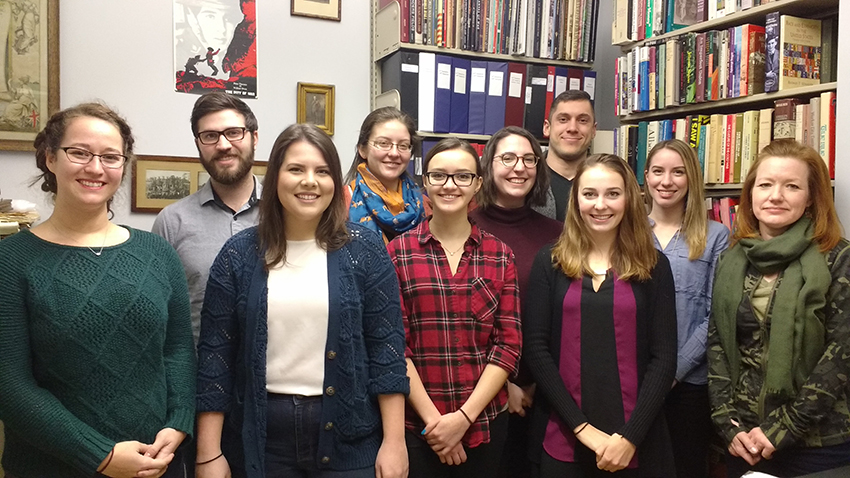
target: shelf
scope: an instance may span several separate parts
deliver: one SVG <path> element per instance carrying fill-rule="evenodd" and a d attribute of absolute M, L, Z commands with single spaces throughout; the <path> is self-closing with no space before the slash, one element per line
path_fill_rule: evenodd
<path fill-rule="evenodd" d="M 578 68 L 589 69 L 593 67 L 592 63 L 539 58 L 516 55 L 488 53 L 427 45 L 404 43 L 400 42 L 399 7 L 397 2 L 392 2 L 378 12 L 375 17 L 375 29 L 373 59 L 376 62 L 399 50 L 404 50 L 445 54 L 495 61 L 506 61 L 574 67 Z"/>
<path fill-rule="evenodd" d="M 808 18 L 818 18 L 837 11 L 839 0 L 780 0 L 754 7 L 728 15 L 703 22 L 659 35 L 638 42 L 622 42 L 613 44 L 624 51 L 656 41 L 676 37 L 684 33 L 705 31 L 749 23 L 764 24 L 764 17 L 769 13 L 778 11 L 784 14 L 804 16 Z"/>
<path fill-rule="evenodd" d="M 726 197 L 732 195 L 739 196 L 743 186 L 743 183 L 713 183 L 704 185 L 705 194 L 705 198 Z M 832 187 L 835 188 L 835 180 L 831 180 Z"/>
<path fill-rule="evenodd" d="M 491 135 L 472 134 L 452 133 L 438 133 L 417 131 L 417 135 L 423 138 L 456 138 L 470 141 L 481 142 L 485 142 L 490 139 Z M 537 138 L 537 141 L 542 145 L 548 145 L 548 139 Z"/>
<path fill-rule="evenodd" d="M 836 81 L 822 84 L 746 96 L 671 107 L 665 109 L 634 113 L 619 117 L 621 123 L 627 124 L 641 121 L 685 116 L 690 114 L 708 111 L 721 114 L 730 112 L 726 110 L 738 112 L 742 111 L 741 107 L 746 106 L 752 109 L 759 109 L 763 107 L 773 107 L 773 100 L 791 97 L 813 97 L 828 91 L 836 90 L 837 86 Z"/>

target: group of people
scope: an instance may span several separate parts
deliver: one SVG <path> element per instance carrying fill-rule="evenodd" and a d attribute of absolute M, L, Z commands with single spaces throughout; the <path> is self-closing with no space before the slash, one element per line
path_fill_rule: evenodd
<path fill-rule="evenodd" d="M 556 97 L 543 127 L 550 143 L 545 155 L 536 139 L 523 128 L 507 127 L 492 135 L 480 159 L 468 142 L 450 137 L 439 142 L 423 157 L 421 190 L 406 169 L 420 142 L 412 118 L 393 108 L 376 109 L 363 120 L 351 169 L 344 179 L 336 146 L 313 124 L 289 125 L 274 141 L 263 183 L 250 174 L 259 137 L 257 119 L 245 102 L 221 93 L 204 94 L 196 103 L 190 120 L 199 158 L 211 178 L 199 191 L 161 211 L 150 234 L 111 222 L 111 201 L 133 160 L 133 135 L 125 120 L 102 104 L 81 104 L 55 114 L 34 142 L 42 189 L 56 199 L 49 219 L 0 243 L 0 418 L 7 424 L 3 467 L 11 477 L 298 477 L 344 478 L 448 477 L 706 477 L 710 441 L 723 439 L 730 478 L 754 468 L 784 477 L 850 465 L 850 414 L 847 397 L 850 356 L 850 243 L 842 238 L 826 168 L 816 151 L 791 140 L 777 140 L 763 149 L 744 182 L 734 231 L 706 218 L 702 173 L 694 150 L 678 139 L 658 143 L 647 156 L 642 193 L 634 172 L 615 154 L 588 155 L 597 126 L 591 100 L 583 91 L 568 91 Z"/>

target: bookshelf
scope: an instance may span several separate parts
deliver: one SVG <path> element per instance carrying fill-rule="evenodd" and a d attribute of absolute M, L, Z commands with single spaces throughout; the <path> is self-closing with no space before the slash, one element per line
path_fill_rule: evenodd
<path fill-rule="evenodd" d="M 584 50 L 591 61 L 575 61 L 544 58 L 515 54 L 505 54 L 484 52 L 407 42 L 403 41 L 401 33 L 402 10 L 400 4 L 411 0 L 392 1 L 372 0 L 371 44 L 371 107 L 394 106 L 404 110 L 402 94 L 391 86 L 385 87 L 389 82 L 382 75 L 382 67 L 396 52 L 404 52 L 416 54 L 427 53 L 448 56 L 469 61 L 498 62 L 523 65 L 522 99 L 525 103 L 525 92 L 528 88 L 529 73 L 524 70 L 531 65 L 536 65 L 544 69 L 551 67 L 574 70 L 592 71 L 593 64 L 592 60 L 595 43 L 594 39 L 586 40 Z M 475 143 L 483 143 L 490 139 L 490 134 L 471 134 L 464 132 L 434 132 L 422 130 L 417 132 L 423 138 L 437 140 L 448 137 L 456 137 Z M 555 0 L 560 5 L 575 4 L 583 2 L 598 13 L 598 0 Z M 509 86 L 509 79 L 515 74 L 512 70 L 504 79 Z M 596 24 L 591 19 L 591 31 L 595 37 Z M 534 0 L 518 0 L 526 5 L 533 4 Z M 430 2 L 435 0 L 414 0 L 413 5 L 417 2 Z M 545 144 L 546 140 L 541 135 L 537 138 Z M 583 76 L 581 80 L 581 88 L 585 89 Z M 543 117 L 538 120 L 542 129 Z M 526 41 L 526 49 L 532 47 Z M 489 70 L 488 72 L 488 93 L 489 89 Z"/>

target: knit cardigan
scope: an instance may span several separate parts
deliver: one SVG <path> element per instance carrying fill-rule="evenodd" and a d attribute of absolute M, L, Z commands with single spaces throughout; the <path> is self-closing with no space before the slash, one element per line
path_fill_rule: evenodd
<path fill-rule="evenodd" d="M 405 345 L 398 281 L 381 237 L 363 227 L 348 223 L 350 240 L 341 249 L 328 252 L 329 310 L 324 372 L 321 423 L 334 425 L 322 427 L 317 451 L 318 468 L 342 471 L 373 466 L 382 440 L 381 417 L 377 399 L 380 394 L 410 393 L 404 354 Z M 264 266 L 264 254 L 259 245 L 257 227 L 239 233 L 227 241 L 212 265 L 201 316 L 197 412 L 225 412 L 225 421 L 221 447 L 235 476 L 264 477 L 267 402 L 266 375 L 268 274 Z"/>
<path fill-rule="evenodd" d="M 152 444 L 159 430 L 168 427 L 192 434 L 194 420 L 195 352 L 191 330 L 189 299 L 185 275 L 176 252 L 164 239 L 150 233 L 127 228 L 131 234 L 124 243 L 103 248 L 99 256 L 88 248 L 52 244 L 26 230 L 0 242 L 0 418 L 5 422 L 6 442 L 3 464 L 6 471 L 20 478 L 40 477 L 91 477 L 117 441 L 135 440 Z"/>

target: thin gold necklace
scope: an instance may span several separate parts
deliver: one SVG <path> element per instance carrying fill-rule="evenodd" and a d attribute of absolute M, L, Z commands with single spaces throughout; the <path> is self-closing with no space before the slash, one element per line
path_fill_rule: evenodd
<path fill-rule="evenodd" d="M 108 226 L 105 232 L 102 243 L 99 250 L 95 251 L 92 247 L 86 245 L 85 247 L 91 251 L 91 253 L 98 257 L 102 254 L 108 234 Z M 51 221 L 48 221 L 56 233 L 61 237 L 63 236 L 61 232 Z M 75 241 L 73 241 L 77 247 L 82 247 Z M 66 235 L 66 239 L 70 239 L 67 237 Z"/>
<path fill-rule="evenodd" d="M 441 246 L 444 250 L 446 252 L 452 257 L 462 249 L 463 249 L 465 245 L 465 240 L 464 242 L 459 248 L 454 251 L 452 251 L 448 250 L 441 242 Z"/>

